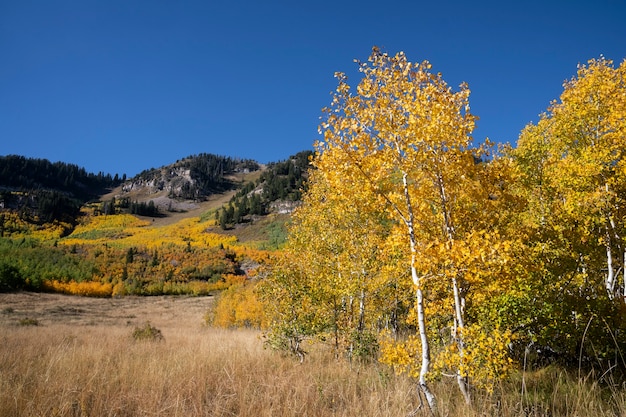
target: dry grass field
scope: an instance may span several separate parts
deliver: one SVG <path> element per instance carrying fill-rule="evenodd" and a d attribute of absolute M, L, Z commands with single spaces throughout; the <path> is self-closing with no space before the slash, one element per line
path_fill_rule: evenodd
<path fill-rule="evenodd" d="M 314 350 L 303 364 L 265 349 L 258 331 L 213 329 L 203 325 L 203 316 L 214 300 L 207 297 L 156 297 L 107 299 L 85 298 L 52 294 L 18 293 L 0 295 L 0 416 L 302 416 L 406 416 L 419 405 L 413 384 L 407 379 L 394 376 L 388 368 L 374 364 L 361 367 L 335 361 L 331 356 Z M 491 395 L 476 393 L 473 405 L 465 407 L 453 384 L 442 382 L 435 384 L 442 416 L 621 416 L 626 410 L 626 397 L 623 390 L 604 388 L 595 383 L 576 380 L 557 370 L 525 376 L 526 397 L 520 394 L 520 379 L 508 382 Z M 148 321 L 164 336 L 162 341 L 138 340 L 132 337 L 134 329 L 144 325 Z M 429 415 L 424 409 L 417 415 Z"/>
<path fill-rule="evenodd" d="M 159 329 L 196 330 L 203 324 L 203 316 L 213 303 L 213 297 L 179 297 L 169 296 L 147 297 L 99 298 L 73 296 L 58 294 L 21 292 L 0 294 L 0 325 L 10 328 L 20 324 L 21 320 L 28 319 L 37 320 L 42 328 L 58 326 L 74 327 L 76 331 L 97 328 L 106 329 L 114 327 L 130 328 L 132 326 L 139 326 L 149 321 Z"/>
<path fill-rule="evenodd" d="M 203 316 L 214 300 L 201 297 L 156 297 L 107 299 L 87 298 L 50 294 L 19 293 L 0 295 L 0 416 L 247 416 L 404 415 L 412 405 L 409 392 L 396 386 L 399 381 L 385 373 L 359 373 L 335 364 L 332 359 L 319 357 L 302 365 L 264 348 L 258 331 L 212 329 L 204 325 Z M 132 338 L 133 330 L 147 321 L 160 330 L 164 341 L 138 341 Z"/>

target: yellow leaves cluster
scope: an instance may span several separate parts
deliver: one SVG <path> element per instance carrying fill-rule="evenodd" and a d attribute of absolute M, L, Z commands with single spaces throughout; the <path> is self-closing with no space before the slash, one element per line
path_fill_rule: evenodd
<path fill-rule="evenodd" d="M 19 213 L 8 210 L 4 211 L 0 210 L 0 225 L 1 237 L 14 238 L 22 236 L 27 236 L 42 241 L 53 241 L 61 238 L 67 231 L 71 229 L 71 225 L 67 223 L 56 220 L 52 222 L 39 225 L 26 221 L 20 217 Z"/>
<path fill-rule="evenodd" d="M 150 226 L 150 221 L 140 219 L 134 215 L 128 214 L 117 214 L 115 215 L 109 215 L 91 216 L 84 218 L 83 222 L 76 228 L 75 233 L 80 234 L 85 231 L 107 229 L 129 229 Z"/>
<path fill-rule="evenodd" d="M 399 341 L 392 338 L 390 332 L 382 331 L 379 340 L 379 362 L 389 366 L 393 368 L 395 373 L 399 375 L 405 374 L 413 378 L 417 378 L 420 373 L 421 349 L 419 336 L 415 334 L 411 334 L 404 340 Z"/>
<path fill-rule="evenodd" d="M 118 214 L 103 216 L 87 216 L 82 223 L 78 225 L 72 234 L 59 242 L 68 245 L 95 244 L 99 243 L 121 247 L 141 246 L 150 249 L 158 249 L 167 245 L 200 247 L 227 246 L 235 245 L 238 239 L 234 236 L 229 236 L 207 232 L 208 224 L 197 218 L 184 219 L 174 224 L 158 227 L 149 227 L 151 223 L 129 214 Z"/>
<path fill-rule="evenodd" d="M 16 236 L 22 234 L 26 234 L 32 230 L 32 225 L 22 220 L 17 213 L 10 211 L 6 211 L 1 213 L 2 219 L 2 228 L 3 236 L 6 237 Z"/>
<path fill-rule="evenodd" d="M 91 216 L 84 217 L 81 223 L 76 227 L 71 235 L 59 242 L 66 245 L 79 245 L 85 243 L 98 244 L 111 243 L 123 238 L 139 233 L 142 229 L 151 223 L 141 220 L 134 216 L 129 214 L 117 214 L 119 215 Z"/>
<path fill-rule="evenodd" d="M 143 293 L 146 295 L 160 295 L 164 294 L 175 295 L 184 295 L 205 296 L 217 291 L 227 290 L 232 287 L 241 287 L 245 280 L 244 276 L 238 275 L 226 274 L 223 279 L 217 282 L 195 281 L 165 281 L 156 281 L 146 286 Z M 42 282 L 42 288 L 44 291 L 55 292 L 72 295 L 99 297 L 124 296 L 129 294 L 127 286 L 123 282 L 119 280 L 115 283 L 95 281 L 87 281 L 77 282 L 72 280 L 65 282 L 57 280 L 51 280 Z M 242 306 L 241 310 L 248 307 Z"/>
<path fill-rule="evenodd" d="M 108 297 L 114 294 L 114 289 L 112 283 L 103 283 L 95 281 L 75 282 L 76 281 L 65 282 L 61 282 L 57 280 L 50 281 L 44 281 L 42 286 L 45 291 L 55 292 L 73 295 L 96 297 Z"/>
<path fill-rule="evenodd" d="M 626 201 L 623 196 L 626 192 L 626 147 L 623 142 L 626 135 L 626 60 L 615 69 L 612 61 L 600 57 L 578 67 L 577 76 L 566 82 L 559 101 L 555 101 L 537 124 L 527 126 L 520 136 L 517 148 L 511 151 L 520 178 L 527 187 L 519 189 L 530 209 L 525 220 L 528 226 L 564 247 L 569 247 L 573 257 L 585 260 L 585 271 L 595 270 L 595 275 L 602 275 L 600 268 L 606 270 L 605 285 L 610 299 L 617 288 L 612 273 L 622 268 L 624 255 L 621 250 L 626 232 Z"/>
<path fill-rule="evenodd" d="M 232 285 L 220 294 L 218 301 L 211 315 L 207 317 L 207 322 L 212 325 L 225 328 L 240 327 L 265 328 L 267 325 L 263 305 L 257 297 L 255 283 L 241 283 L 237 285 Z"/>
<path fill-rule="evenodd" d="M 515 364 L 508 354 L 508 348 L 514 337 L 511 331 L 495 329 L 487 330 L 476 325 L 472 325 L 461 330 L 465 345 L 461 356 L 457 343 L 448 344 L 437 348 L 434 353 L 433 369 L 434 373 L 431 377 L 442 376 L 454 376 L 458 371 L 462 377 L 469 377 L 475 387 L 492 392 L 498 382 L 508 377 L 515 368 Z M 421 351 L 420 337 L 414 333 L 401 340 L 394 340 L 389 332 L 383 331 L 379 339 L 380 349 L 379 362 L 392 367 L 397 374 L 405 374 L 416 379 L 420 374 Z"/>
<path fill-rule="evenodd" d="M 509 356 L 509 346 L 513 339 L 512 331 L 495 329 L 488 330 L 476 325 L 472 325 L 459 330 L 462 334 L 465 345 L 462 357 L 459 353 L 458 347 L 454 344 L 451 345 L 438 356 L 435 362 L 435 369 L 443 373 L 448 369 L 456 370 L 464 377 L 469 377 L 476 387 L 492 392 L 497 382 L 507 378 L 514 369 L 514 362 Z"/>
<path fill-rule="evenodd" d="M 324 109 L 326 116 L 320 127 L 324 134 L 324 141 L 318 149 L 322 152 L 335 146 L 362 156 L 377 153 L 393 160 L 395 165 L 418 164 L 425 160 L 423 153 L 433 149 L 469 146 L 476 118 L 467 111 L 469 91 L 466 85 L 462 85 L 459 92 L 453 92 L 439 75 L 429 73 L 431 67 L 428 62 L 416 65 L 408 62 L 405 55 L 400 53 L 392 57 L 374 51 L 368 63 L 361 63 L 360 69 L 364 76 L 357 88 L 358 96 L 350 95 L 346 77 L 340 77 L 331 107 Z"/>
<path fill-rule="evenodd" d="M 57 240 L 63 237 L 71 228 L 70 224 L 65 222 L 61 222 L 57 220 L 52 221 L 54 222 L 44 224 L 35 228 L 30 234 L 30 236 L 36 239 L 43 241 L 52 241 Z"/>

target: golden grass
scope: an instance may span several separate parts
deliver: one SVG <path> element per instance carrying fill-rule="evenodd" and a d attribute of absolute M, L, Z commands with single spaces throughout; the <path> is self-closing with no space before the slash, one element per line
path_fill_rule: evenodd
<path fill-rule="evenodd" d="M 170 297 L 104 301 L 94 300 L 93 312 L 106 313 L 109 319 L 100 323 L 88 317 L 91 299 L 51 295 L 43 296 L 0 296 L 0 372 L 0 416 L 381 416 L 406 416 L 419 405 L 414 384 L 408 379 L 395 376 L 387 367 L 377 364 L 358 366 L 337 361 L 325 351 L 314 348 L 303 364 L 264 348 L 257 330 L 222 330 L 202 326 L 202 307 L 209 301 L 192 298 L 175 299 Z M 626 416 L 626 394 L 622 388 L 602 386 L 590 379 L 580 380 L 553 367 L 540 372 L 524 374 L 525 396 L 521 393 L 522 374 L 506 382 L 492 394 L 475 393 L 473 405 L 466 406 L 452 381 L 433 382 L 442 416 Z M 136 341 L 132 338 L 133 329 L 149 317 L 164 336 L 164 342 Z M 28 313 L 40 320 L 39 326 L 19 326 L 19 318 Z M 68 303 L 68 319 L 58 316 L 60 309 L 50 309 L 57 302 Z M 57 315 L 53 322 L 37 314 L 54 310 Z M 41 303 L 28 312 L 30 298 Z M 76 322 L 76 311 L 83 311 L 86 317 Z M 113 320 L 114 309 L 125 312 Z M 429 415 L 423 409 L 416 415 Z"/>
<path fill-rule="evenodd" d="M 130 336 L 130 329 L 115 327 L 87 327 L 81 329 L 61 325 L 44 327 L 5 327 L 0 350 L 0 415 L 7 416 L 249 416 L 403 415 L 408 411 L 407 391 L 399 388 L 406 382 L 375 372 L 359 373 L 349 370 L 344 364 L 309 362 L 302 365 L 264 349 L 255 332 L 201 329 L 194 332 L 176 331 L 164 332 L 165 342 L 135 342 Z"/>

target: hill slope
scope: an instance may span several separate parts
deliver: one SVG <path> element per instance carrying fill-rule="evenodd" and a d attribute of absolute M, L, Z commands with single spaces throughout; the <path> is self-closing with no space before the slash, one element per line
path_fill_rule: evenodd
<path fill-rule="evenodd" d="M 53 163 L 44 159 L 35 159 L 14 155 L 0 156 L 0 209 L 18 211 L 23 219 L 36 223 L 43 223 L 55 220 L 72 221 L 78 213 L 80 206 L 91 199 L 96 199 L 109 188 L 122 183 L 118 177 L 112 178 L 110 174 L 92 174 L 75 165 L 59 162 Z"/>
<path fill-rule="evenodd" d="M 267 214 L 272 210 L 271 205 L 278 200 L 299 201 L 311 151 L 303 151 L 284 161 L 269 164 L 264 166 L 252 160 L 246 160 L 203 153 L 187 157 L 163 167 L 147 169 L 131 179 L 113 177 L 109 174 L 92 174 L 75 165 L 13 155 L 0 157 L 0 210 L 8 210 L 19 214 L 20 218 L 27 222 L 40 224 L 57 220 L 75 225 L 80 206 L 90 201 L 100 201 L 98 210 L 104 214 L 123 212 L 150 216 L 162 223 L 170 223 L 177 218 L 199 215 L 208 210 L 216 210 L 227 203 L 238 210 L 240 216 L 236 219 L 228 218 L 228 224 L 237 224 L 251 211 L 245 207 L 245 194 L 258 196 L 259 200 L 255 214 Z"/>

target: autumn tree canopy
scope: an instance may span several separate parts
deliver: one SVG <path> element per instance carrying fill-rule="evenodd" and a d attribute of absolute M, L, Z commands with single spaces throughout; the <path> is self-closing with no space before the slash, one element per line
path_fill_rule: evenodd
<path fill-rule="evenodd" d="M 420 355 L 418 367 L 399 352 L 406 349 L 402 343 L 384 347 L 387 360 L 415 375 L 432 410 L 436 408 L 435 398 L 427 383 L 432 367 L 431 349 L 436 340 L 438 353 L 444 347 L 454 349 L 454 355 L 436 356 L 441 369 L 450 369 L 457 378 L 462 391 L 469 401 L 468 379 L 473 367 L 467 363 L 468 348 L 472 343 L 465 335 L 465 328 L 471 324 L 466 311 L 476 289 L 491 285 L 491 273 L 504 251 L 495 251 L 501 246 L 488 214 L 494 205 L 490 203 L 483 159 L 489 146 L 473 147 L 471 134 L 476 119 L 469 111 L 469 88 L 463 84 L 456 93 L 439 74 L 432 73 L 429 62 L 410 63 L 402 53 L 391 56 L 375 48 L 367 63 L 358 63 L 363 78 L 353 93 L 344 73 L 335 74 L 339 81 L 330 106 L 326 108 L 320 129 L 324 139 L 316 144 L 315 173 L 303 206 L 298 213 L 290 242 L 297 245 L 300 259 L 310 254 L 326 263 L 310 262 L 297 269 L 317 283 L 330 282 L 321 296 L 340 301 L 338 306 L 349 305 L 357 299 L 362 311 L 386 288 L 394 286 L 413 293 L 414 310 L 408 310 L 404 319 L 414 326 L 418 351 L 407 355 Z M 310 233 L 303 246 L 298 237 L 307 229 L 317 229 L 316 235 Z M 320 242 L 333 242 L 327 249 L 319 249 Z M 445 338 L 438 337 L 442 327 L 448 330 Z M 375 323 L 381 331 L 384 323 Z"/>
<path fill-rule="evenodd" d="M 467 402 L 473 387 L 490 389 L 494 381 L 507 375 L 516 361 L 526 360 L 530 351 L 565 363 L 577 356 L 579 364 L 605 360 L 621 348 L 613 340 L 624 332 L 622 298 L 626 290 L 626 250 L 623 195 L 626 191 L 624 153 L 626 95 L 624 79 L 625 63 L 616 69 L 604 58 L 579 67 L 578 76 L 567 82 L 560 102 L 554 102 L 537 125 L 529 125 L 521 134 L 518 147 L 495 151 L 489 141 L 479 143 L 471 136 L 477 118 L 469 110 L 469 87 L 463 83 L 455 92 L 427 61 L 412 64 L 402 52 L 391 56 L 375 47 L 367 62 L 357 62 L 363 78 L 353 90 L 344 73 L 336 73 L 338 85 L 323 113 L 320 131 L 324 138 L 315 144 L 314 169 L 302 205 L 295 214 L 284 257 L 263 285 L 272 300 L 282 303 L 274 315 L 273 335 L 290 335 L 298 343 L 307 337 L 332 342 L 336 350 L 352 351 L 368 335 L 381 360 L 415 377 L 432 411 L 437 407 L 428 380 L 439 375 L 454 376 Z M 584 336 L 594 337 L 594 345 L 586 348 Z"/>
<path fill-rule="evenodd" d="M 626 61 L 615 69 L 611 60 L 601 58 L 591 60 L 585 65 L 579 65 L 577 75 L 564 83 L 564 89 L 559 100 L 554 101 L 536 124 L 530 124 L 521 132 L 517 146 L 509 152 L 516 174 L 513 186 L 520 203 L 517 218 L 520 234 L 525 236 L 527 291 L 525 305 L 534 304 L 532 313 L 522 306 L 514 319 L 526 334 L 529 343 L 537 343 L 564 360 L 578 364 L 582 361 L 610 360 L 619 351 L 622 338 L 616 336 L 623 333 L 623 308 L 626 273 L 625 221 L 626 163 L 624 159 L 626 148 Z M 584 337 L 594 341 L 594 345 L 581 343 Z M 536 299 L 542 303 L 532 303 Z"/>

